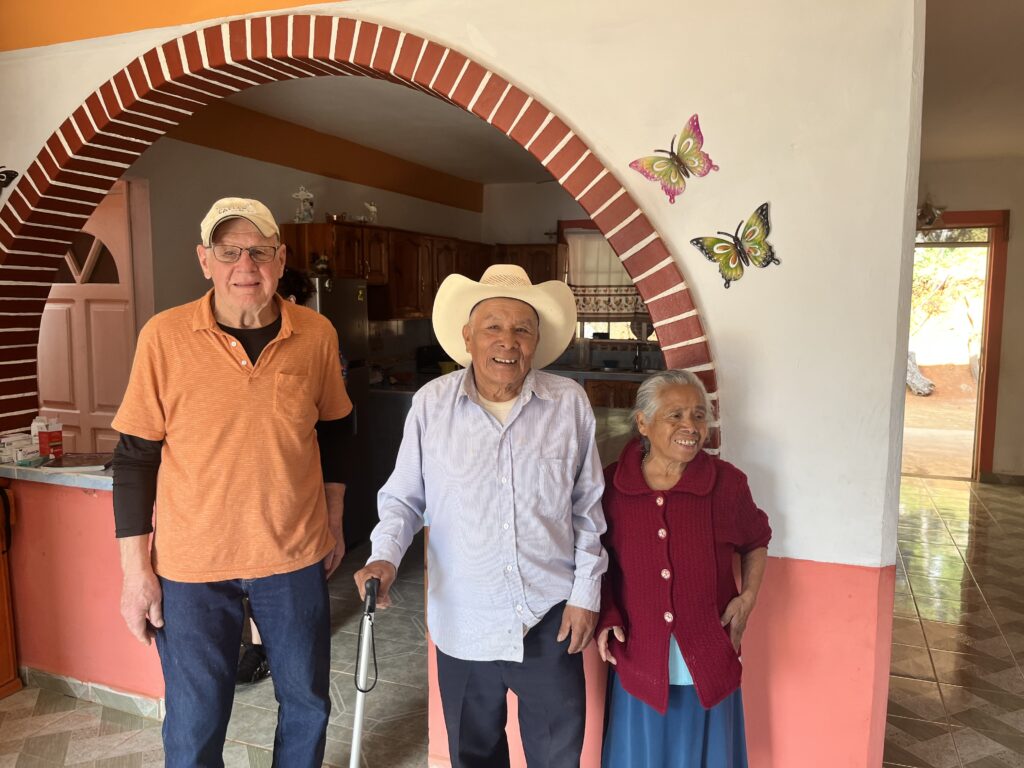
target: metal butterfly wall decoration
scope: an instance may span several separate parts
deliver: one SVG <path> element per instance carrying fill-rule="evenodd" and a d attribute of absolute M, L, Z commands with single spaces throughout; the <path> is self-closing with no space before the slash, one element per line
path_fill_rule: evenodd
<path fill-rule="evenodd" d="M 0 190 L 4 189 L 12 183 L 16 179 L 19 174 L 18 172 L 11 169 L 8 169 L 4 166 L 0 165 Z"/>
<path fill-rule="evenodd" d="M 774 249 L 767 239 L 771 229 L 769 214 L 769 203 L 765 202 L 748 218 L 745 224 L 741 221 L 734 234 L 720 231 L 716 234 L 724 235 L 728 240 L 712 236 L 696 238 L 690 241 L 709 261 L 717 263 L 725 288 L 729 288 L 731 283 L 740 279 L 744 273 L 744 267 L 754 266 L 760 268 L 782 263 L 775 255 Z"/>
<path fill-rule="evenodd" d="M 659 182 L 670 203 L 685 190 L 687 178 L 691 176 L 702 177 L 720 169 L 703 149 L 703 138 L 697 114 L 693 114 L 678 136 L 678 145 L 674 135 L 669 150 L 659 149 L 653 150 L 657 154 L 640 158 L 631 162 L 629 167 L 640 173 L 647 179 Z"/>

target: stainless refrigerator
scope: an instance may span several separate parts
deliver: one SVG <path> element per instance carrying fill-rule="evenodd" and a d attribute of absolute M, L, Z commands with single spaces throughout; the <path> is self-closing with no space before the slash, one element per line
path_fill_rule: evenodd
<path fill-rule="evenodd" d="M 346 389 L 354 407 L 346 422 L 341 448 L 345 462 L 347 483 L 344 506 L 344 531 L 347 549 L 367 540 L 378 519 L 376 511 L 376 489 L 372 487 L 373 469 L 370 465 L 370 451 L 367 413 L 369 384 L 368 347 L 367 286 L 365 280 L 313 277 L 315 292 L 310 302 L 311 306 L 330 320 L 337 331 L 344 369 Z"/>

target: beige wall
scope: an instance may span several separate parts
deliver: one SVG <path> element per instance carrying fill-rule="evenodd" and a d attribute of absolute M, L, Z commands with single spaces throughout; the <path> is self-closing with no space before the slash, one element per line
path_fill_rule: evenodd
<path fill-rule="evenodd" d="M 936 204 L 955 211 L 974 210 L 1010 210 L 1010 225 L 1000 361 L 999 386 L 993 468 L 994 473 L 1024 476 L 1024 400 L 1020 397 L 1024 389 L 1024 158 L 922 163 L 920 178 L 920 200 L 928 197 Z"/>

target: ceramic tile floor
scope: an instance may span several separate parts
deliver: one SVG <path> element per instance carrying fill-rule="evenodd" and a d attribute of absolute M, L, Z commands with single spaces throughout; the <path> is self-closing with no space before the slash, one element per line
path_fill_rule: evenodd
<path fill-rule="evenodd" d="M 884 766 L 918 768 L 1024 768 L 1024 592 L 1024 487 L 983 485 L 960 481 L 906 477 L 902 478 L 891 669 Z"/>
<path fill-rule="evenodd" d="M 86 766 L 90 768 L 138 768 L 164 765 L 159 722 L 46 690 L 31 687 L 0 701 L 0 768 L 49 768 L 62 765 Z M 427 688 L 422 537 L 417 537 L 404 561 L 392 594 L 394 606 L 376 615 L 375 634 L 379 681 L 366 698 L 362 762 L 366 768 L 409 768 L 427 766 Z M 329 583 L 332 616 L 331 715 L 324 765 L 348 767 L 356 694 L 353 677 L 361 608 L 351 575 L 364 563 L 369 549 L 365 545 L 350 553 Z M 277 713 L 272 678 L 237 689 L 223 758 L 228 768 L 270 768 Z"/>

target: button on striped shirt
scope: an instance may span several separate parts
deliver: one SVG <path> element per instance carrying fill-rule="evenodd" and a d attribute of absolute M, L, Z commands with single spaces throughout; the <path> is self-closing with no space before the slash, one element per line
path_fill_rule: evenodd
<path fill-rule="evenodd" d="M 430 526 L 427 623 L 434 643 L 445 653 L 458 659 L 523 661 L 523 627 L 534 627 L 554 605 L 563 601 L 593 611 L 599 610 L 601 578 L 607 567 L 607 556 L 599 540 L 606 527 L 600 500 L 605 486 L 595 439 L 595 418 L 583 389 L 570 379 L 537 371 L 530 372 L 504 426 L 480 405 L 469 369 L 444 376 L 425 385 L 414 396 L 394 471 L 378 496 L 380 522 L 373 531 L 371 561 L 385 560 L 397 566 L 416 532 L 424 525 Z"/>

